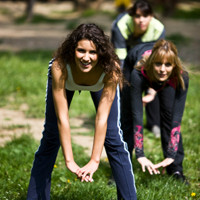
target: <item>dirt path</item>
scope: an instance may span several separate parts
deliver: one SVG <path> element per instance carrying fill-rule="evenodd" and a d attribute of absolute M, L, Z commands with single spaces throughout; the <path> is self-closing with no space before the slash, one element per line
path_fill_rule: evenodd
<path fill-rule="evenodd" d="M 11 141 L 14 137 L 19 137 L 23 134 L 29 134 L 35 139 L 39 141 L 41 139 L 42 135 L 44 120 L 45 119 L 26 118 L 24 112 L 20 110 L 12 110 L 5 108 L 0 108 L 0 146 L 4 146 L 7 142 Z M 85 152 L 89 155 L 91 155 L 93 141 L 93 137 L 80 135 L 79 133 L 85 133 L 90 132 L 95 129 L 91 126 L 84 127 L 84 124 L 86 120 L 83 116 L 78 118 L 71 118 L 70 121 L 71 128 L 72 138 L 73 142 L 84 147 L 85 148 Z M 103 150 L 102 157 L 103 158 L 107 157 L 106 156 L 105 150 Z"/>

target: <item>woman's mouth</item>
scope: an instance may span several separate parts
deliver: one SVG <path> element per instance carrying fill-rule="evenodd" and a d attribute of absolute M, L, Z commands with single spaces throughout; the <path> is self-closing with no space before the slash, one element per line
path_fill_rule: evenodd
<path fill-rule="evenodd" d="M 90 65 L 90 62 L 81 62 L 82 65 L 86 66 Z"/>
<path fill-rule="evenodd" d="M 163 74 L 159 74 L 160 79 L 161 78 L 163 78 L 167 75 Z"/>

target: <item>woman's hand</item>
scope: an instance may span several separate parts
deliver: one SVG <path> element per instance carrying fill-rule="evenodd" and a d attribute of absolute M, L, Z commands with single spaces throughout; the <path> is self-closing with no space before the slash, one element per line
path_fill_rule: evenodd
<path fill-rule="evenodd" d="M 144 106 L 148 103 L 149 103 L 154 100 L 156 93 L 156 91 L 154 89 L 150 88 L 148 90 L 148 95 L 147 93 L 144 97 L 143 95 L 142 101 Z"/>
<path fill-rule="evenodd" d="M 95 162 L 97 161 L 91 159 L 88 164 L 87 164 L 83 167 L 78 169 L 76 172 L 76 173 L 78 177 L 79 178 L 80 178 L 82 182 L 84 181 L 89 182 L 87 181 L 92 182 L 93 182 L 93 178 L 92 177 L 94 173 L 98 168 L 99 164 L 99 162 Z"/>
<path fill-rule="evenodd" d="M 78 177 L 77 173 L 80 169 L 80 167 L 73 161 L 69 161 L 69 163 L 68 161 L 66 165 L 69 170 L 73 173 L 77 175 L 78 179 L 81 179 L 81 177 Z M 90 177 L 88 176 L 86 176 L 85 179 L 86 182 L 88 182 Z"/>
<path fill-rule="evenodd" d="M 165 159 L 161 162 L 157 164 L 154 165 L 156 169 L 157 169 L 161 167 L 165 168 L 166 167 L 175 161 L 174 160 L 174 159 L 171 158 L 167 158 Z"/>
<path fill-rule="evenodd" d="M 81 168 L 76 164 L 74 160 L 71 161 L 67 161 L 66 163 L 66 167 L 73 173 L 76 174 L 77 170 Z"/>
<path fill-rule="evenodd" d="M 146 106 L 147 103 L 149 103 L 154 100 L 155 96 L 151 95 L 152 94 L 148 94 L 142 97 L 143 106 Z"/>
<path fill-rule="evenodd" d="M 137 159 L 139 163 L 140 163 L 142 167 L 142 171 L 145 172 L 145 168 L 147 168 L 147 169 L 151 175 L 156 174 L 160 174 L 160 171 L 158 170 L 157 169 L 153 163 L 145 157 L 141 157 Z"/>

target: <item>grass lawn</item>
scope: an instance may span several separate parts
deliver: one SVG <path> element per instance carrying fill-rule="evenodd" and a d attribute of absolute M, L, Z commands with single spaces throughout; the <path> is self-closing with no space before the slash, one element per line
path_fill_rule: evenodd
<path fill-rule="evenodd" d="M 185 200 L 200 199 L 200 159 L 199 155 L 200 151 L 200 129 L 199 125 L 200 117 L 199 111 L 200 107 L 199 101 L 200 97 L 199 89 L 200 83 L 200 73 L 194 73 L 190 75 L 190 84 L 188 94 L 182 125 L 183 142 L 185 151 L 184 170 L 185 175 L 189 178 L 190 186 L 186 186 L 166 175 L 156 175 L 152 176 L 147 173 L 143 173 L 140 166 L 133 155 L 133 165 L 137 190 L 138 200 Z M 19 109 L 21 104 L 26 103 L 29 108 L 26 112 L 27 117 L 44 117 L 45 97 L 45 91 L 47 76 L 48 63 L 51 56 L 52 52 L 48 51 L 28 51 L 16 53 L 1 52 L 0 62 L 3 63 L 3 67 L 0 71 L 0 99 L 1 97 L 0 105 L 15 109 Z M 21 137 L 13 140 L 4 147 L 0 148 L 0 156 L 1 160 L 0 167 L 0 199 L 17 200 L 21 200 L 26 199 L 27 190 L 34 153 L 37 150 L 39 143 L 32 138 L 27 133 Z M 52 176 L 51 199 L 56 200 L 81 200 L 90 199 L 107 200 L 116 199 L 116 190 L 114 185 L 108 185 L 111 171 L 107 160 L 102 160 L 99 169 L 94 175 L 94 183 L 82 183 L 72 174 L 66 169 L 61 151 L 60 150 Z M 71 106 L 70 116 L 78 116 L 85 113 L 89 117 L 94 119 L 94 107 L 88 93 L 75 94 L 80 98 L 75 98 Z M 146 156 L 156 163 L 163 159 L 160 143 L 160 139 L 155 139 L 153 135 L 145 129 L 144 143 Z M 87 155 L 83 153 L 83 148 L 74 144 L 73 145 L 75 159 L 80 166 L 84 165 L 90 159 Z M 85 106 L 84 102 L 87 102 L 87 106 Z"/>

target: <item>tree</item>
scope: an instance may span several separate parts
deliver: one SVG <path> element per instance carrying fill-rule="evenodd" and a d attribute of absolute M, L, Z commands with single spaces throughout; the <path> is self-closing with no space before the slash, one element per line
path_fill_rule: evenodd
<path fill-rule="evenodd" d="M 26 21 L 31 21 L 33 16 L 33 10 L 34 4 L 36 0 L 27 0 L 26 9 Z"/>
<path fill-rule="evenodd" d="M 92 0 L 94 1 L 90 0 L 73 0 L 73 2 L 75 10 L 82 11 L 86 10 L 84 9 L 89 9 L 91 8 L 97 10 L 99 9 L 101 5 L 104 1 L 105 0 L 94 0 L 96 1 Z"/>
<path fill-rule="evenodd" d="M 75 0 L 73 1 L 75 10 L 82 11 L 89 8 L 90 1 L 88 0 L 89 1 L 85 0 Z"/>

